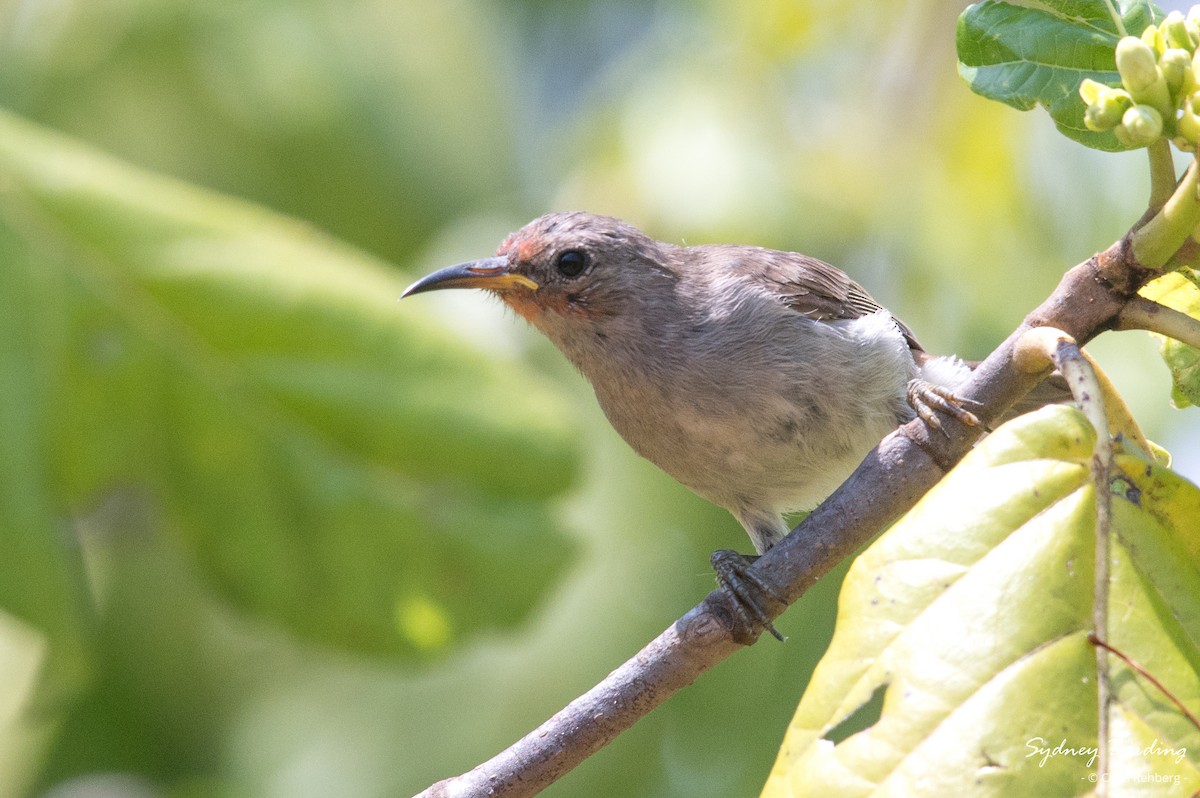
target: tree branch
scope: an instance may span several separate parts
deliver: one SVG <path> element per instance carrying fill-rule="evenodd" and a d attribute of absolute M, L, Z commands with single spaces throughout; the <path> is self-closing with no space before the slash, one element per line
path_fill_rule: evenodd
<path fill-rule="evenodd" d="M 724 593 L 715 590 L 631 659 L 513 746 L 463 775 L 437 782 L 417 798 L 519 797 L 535 795 L 598 750 L 671 695 L 741 647 L 729 636 L 735 625 Z M 931 431 L 915 420 L 888 436 L 840 487 L 783 540 L 755 562 L 753 569 L 790 604 L 804 594 L 816 581 L 918 501 L 972 446 L 980 432 L 949 418 L 944 421 L 945 433 Z M 981 404 L 976 413 L 986 424 L 998 418 L 1046 376 L 1047 370 L 1014 362 L 1017 341 L 1032 327 L 1057 326 L 1082 345 L 1104 330 L 1116 327 L 1119 315 L 1142 284 L 1157 274 L 1136 263 L 1128 237 L 1067 272 L 1057 288 L 977 369 L 958 394 Z M 775 618 L 786 608 L 778 605 L 770 614 Z"/>

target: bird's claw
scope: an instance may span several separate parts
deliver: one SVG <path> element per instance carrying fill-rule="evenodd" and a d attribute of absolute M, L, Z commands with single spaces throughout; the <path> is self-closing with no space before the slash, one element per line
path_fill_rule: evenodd
<path fill-rule="evenodd" d="M 786 600 L 781 597 L 776 590 L 749 567 L 758 556 L 747 556 L 731 550 L 717 550 L 710 558 L 718 583 L 729 600 L 735 617 L 735 627 L 732 631 L 733 638 L 739 643 L 748 644 L 756 640 L 758 629 L 764 629 L 782 642 L 786 638 L 773 626 L 770 615 L 762 608 L 764 598 L 786 605 Z"/>
<path fill-rule="evenodd" d="M 938 415 L 941 412 L 968 426 L 986 428 L 980 419 L 964 406 L 968 404 L 977 405 L 981 403 L 957 395 L 949 389 L 915 377 L 907 384 L 906 397 L 909 404 L 920 418 L 929 426 L 948 436 Z"/>

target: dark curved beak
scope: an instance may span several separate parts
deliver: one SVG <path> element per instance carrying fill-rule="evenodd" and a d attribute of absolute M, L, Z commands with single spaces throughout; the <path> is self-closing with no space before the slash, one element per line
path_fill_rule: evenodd
<path fill-rule="evenodd" d="M 522 286 L 531 290 L 538 290 L 538 284 L 527 276 L 514 272 L 510 267 L 507 258 L 493 257 L 448 267 L 429 274 L 411 285 L 401 294 L 401 299 L 416 294 L 434 290 L 454 288 L 483 288 L 499 290 Z"/>

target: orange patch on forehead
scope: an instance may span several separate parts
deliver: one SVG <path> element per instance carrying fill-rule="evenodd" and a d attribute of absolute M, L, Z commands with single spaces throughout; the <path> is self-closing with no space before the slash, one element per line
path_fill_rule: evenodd
<path fill-rule="evenodd" d="M 516 257 L 519 262 L 529 262 L 545 249 L 545 244 L 535 237 L 519 237 L 515 234 L 511 234 L 502 242 L 496 254 L 503 256 L 511 254 L 515 251 Z"/>

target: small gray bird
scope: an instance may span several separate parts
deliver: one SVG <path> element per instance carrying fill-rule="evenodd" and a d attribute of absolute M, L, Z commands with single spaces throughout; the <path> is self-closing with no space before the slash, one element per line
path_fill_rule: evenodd
<path fill-rule="evenodd" d="M 414 283 L 402 296 L 446 288 L 487 288 L 548 337 L 591 382 L 601 407 L 616 430 L 636 451 L 693 491 L 734 514 L 761 555 L 787 533 L 786 512 L 811 509 L 838 486 L 883 437 L 917 413 L 937 427 L 935 408 L 972 424 L 975 420 L 952 391 L 971 371 L 961 359 L 928 356 L 910 330 L 839 269 L 804 255 L 750 246 L 718 245 L 685 247 L 659 242 L 618 219 L 578 212 L 545 214 L 507 237 L 494 257 L 445 268 Z M 727 566 L 717 574 L 742 600 L 744 569 Z"/>

